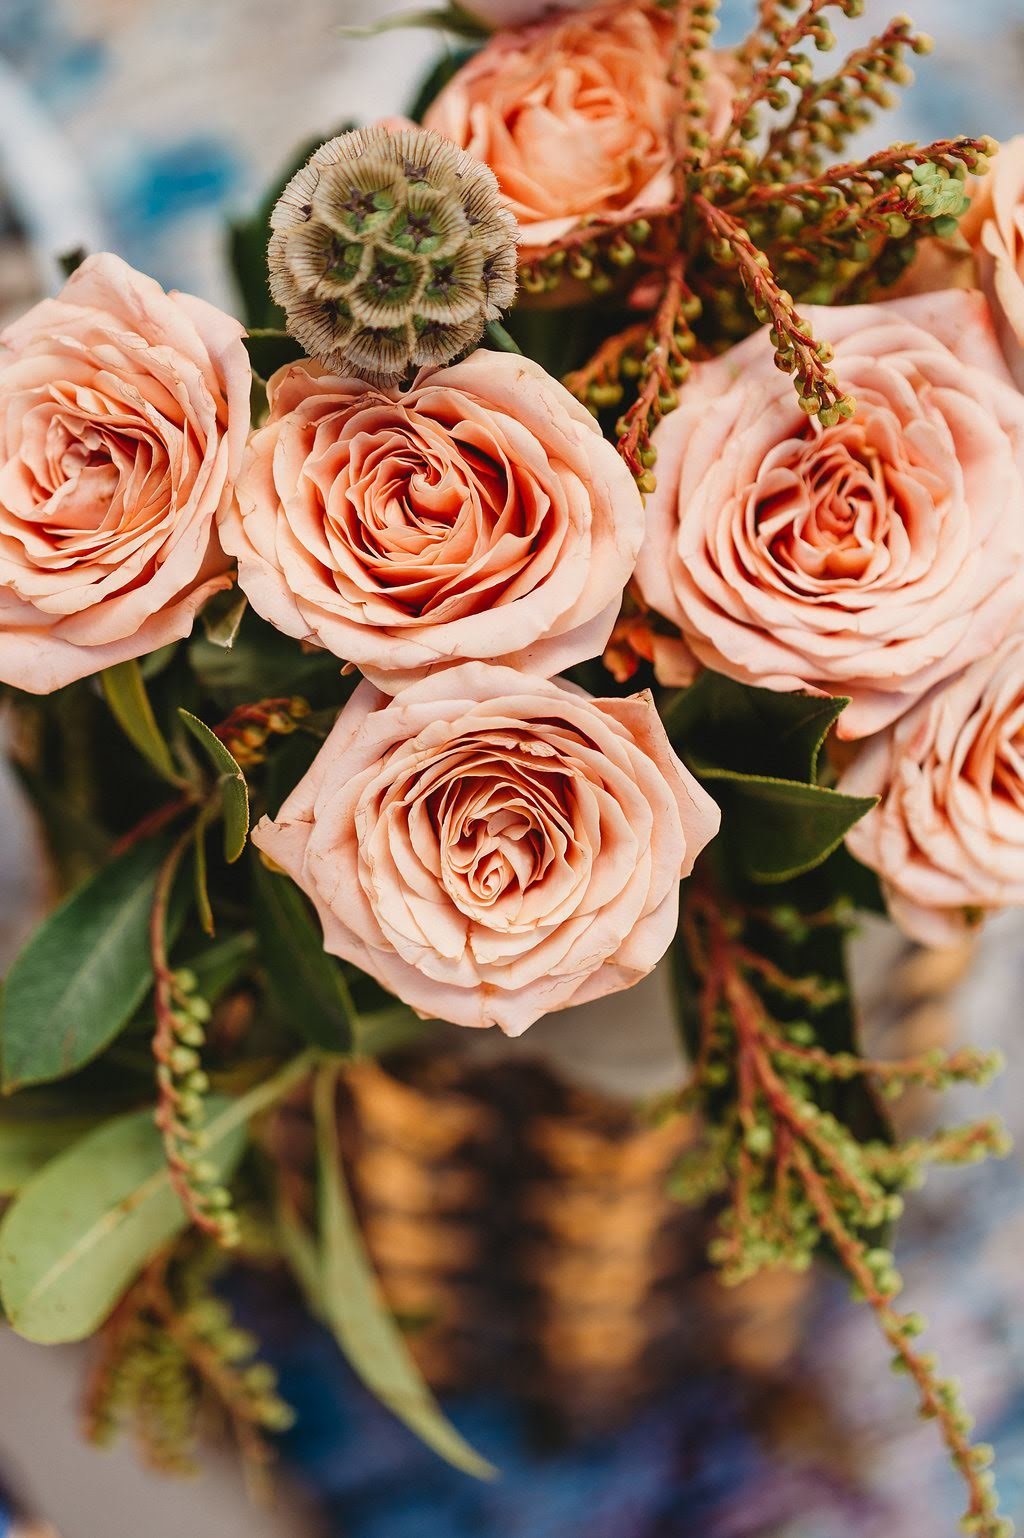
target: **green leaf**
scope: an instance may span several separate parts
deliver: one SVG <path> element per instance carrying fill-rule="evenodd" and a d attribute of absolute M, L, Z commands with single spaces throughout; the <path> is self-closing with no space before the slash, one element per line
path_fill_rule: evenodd
<path fill-rule="evenodd" d="M 685 756 L 716 767 L 816 784 L 820 751 L 829 730 L 848 703 L 848 699 L 785 693 L 744 685 L 714 672 L 704 671 L 692 686 L 671 698 L 661 713 L 670 738 Z"/>
<path fill-rule="evenodd" d="M 48 849 L 59 871 L 61 888 L 65 890 L 100 866 L 107 858 L 112 840 L 106 829 L 71 805 L 48 775 L 29 768 L 18 760 L 11 759 L 10 766 L 39 819 Z"/>
<path fill-rule="evenodd" d="M 489 321 L 485 327 L 485 343 L 490 345 L 493 350 L 522 355 L 522 349 L 506 329 L 498 321 Z"/>
<path fill-rule="evenodd" d="M 416 122 L 421 122 L 429 106 L 458 71 L 477 51 L 475 46 L 449 50 L 428 73 L 414 97 L 409 109 L 409 116 Z"/>
<path fill-rule="evenodd" d="M 0 1196 L 9 1196 L 20 1190 L 43 1166 L 95 1126 L 98 1117 L 85 1115 L 77 1116 L 66 1115 L 30 1118 L 5 1111 L 0 1117 Z"/>
<path fill-rule="evenodd" d="M 226 710 L 242 703 L 271 696 L 302 695 L 317 706 L 340 705 L 355 686 L 355 676 L 342 680 L 339 660 L 323 650 L 304 652 L 299 642 L 278 632 L 255 615 L 250 607 L 244 614 L 233 646 L 229 650 L 211 643 L 198 631 L 189 642 L 189 661 L 204 691 Z"/>
<path fill-rule="evenodd" d="M 322 935 L 297 887 L 287 876 L 272 873 L 255 854 L 253 860 L 254 911 L 261 955 L 269 983 L 283 1018 L 301 1037 L 313 1045 L 335 1053 L 350 1052 L 358 1036 L 358 1016 L 339 963 L 324 950 Z"/>
<path fill-rule="evenodd" d="M 253 931 L 245 930 L 231 934 L 222 934 L 212 943 L 203 944 L 201 948 L 182 956 L 176 964 L 194 972 L 197 982 L 197 992 L 210 1003 L 215 1003 L 218 998 L 242 978 L 249 969 L 255 957 L 257 945 Z"/>
<path fill-rule="evenodd" d="M 248 604 L 247 596 L 236 588 L 215 594 L 202 610 L 201 619 L 204 634 L 212 645 L 229 650 L 233 645 Z"/>
<path fill-rule="evenodd" d="M 320 1071 L 313 1091 L 319 1161 L 319 1216 L 322 1248 L 321 1297 L 325 1319 L 350 1364 L 368 1388 L 425 1443 L 456 1468 L 481 1479 L 493 1478 L 497 1471 L 471 1447 L 445 1417 L 410 1354 L 403 1335 L 383 1301 L 359 1234 L 343 1174 L 338 1136 L 335 1092 L 338 1069 L 330 1065 Z"/>
<path fill-rule="evenodd" d="M 84 246 L 79 245 L 65 250 L 57 254 L 56 263 L 64 279 L 70 278 L 86 259 L 89 253 Z"/>
<path fill-rule="evenodd" d="M 168 848 L 164 839 L 142 842 L 105 866 L 41 923 L 13 963 L 0 1002 L 0 1058 L 3 1087 L 9 1091 L 26 1084 L 50 1081 L 74 1072 L 102 1051 L 126 1024 L 143 999 L 152 982 L 148 929 L 158 868 Z"/>
<path fill-rule="evenodd" d="M 93 1130 L 48 1164 L 25 1187 L 0 1223 L 0 1295 L 9 1324 L 20 1334 L 41 1344 L 81 1340 L 95 1331 L 148 1260 L 184 1230 L 189 1219 L 170 1183 L 162 1142 L 149 1109 L 119 1117 Z M 224 1181 L 238 1162 L 246 1142 L 244 1103 L 209 1097 L 204 1154 Z"/>
<path fill-rule="evenodd" d="M 691 761 L 691 767 L 722 807 L 723 827 L 731 854 L 743 875 L 758 882 L 782 882 L 803 874 L 821 863 L 840 845 L 847 831 L 876 804 L 877 798 L 848 796 L 821 786 L 715 768 Z"/>
<path fill-rule="evenodd" d="M 253 370 L 265 382 L 277 369 L 297 361 L 305 356 L 303 348 L 287 331 L 274 327 L 252 327 L 244 340 Z"/>
<path fill-rule="evenodd" d="M 133 659 L 108 668 L 100 675 L 104 694 L 112 712 L 127 736 L 160 776 L 174 785 L 181 785 L 183 781 L 174 764 L 168 745 L 157 724 L 149 699 L 138 661 Z"/>
<path fill-rule="evenodd" d="M 206 851 L 206 832 L 209 819 L 205 811 L 197 818 L 194 830 L 194 890 L 197 912 L 201 928 L 207 936 L 214 937 L 216 930 L 215 921 L 209 894 Z"/>
<path fill-rule="evenodd" d="M 238 764 L 228 749 L 208 726 L 190 712 L 179 706 L 178 713 L 187 729 L 203 748 L 218 775 L 218 783 L 221 789 L 225 836 L 224 843 L 226 860 L 231 864 L 240 857 L 245 848 L 249 825 L 248 790 L 244 776 Z"/>

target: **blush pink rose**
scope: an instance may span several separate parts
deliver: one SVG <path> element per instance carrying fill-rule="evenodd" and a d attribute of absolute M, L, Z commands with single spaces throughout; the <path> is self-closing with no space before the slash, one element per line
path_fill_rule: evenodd
<path fill-rule="evenodd" d="M 423 121 L 490 166 L 520 226 L 523 247 L 538 248 L 554 242 L 582 222 L 630 220 L 646 209 L 670 202 L 673 195 L 671 139 L 677 96 L 667 77 L 675 22 L 669 12 L 648 4 L 613 1 L 569 16 L 557 15 L 518 31 L 499 33 L 462 67 L 430 106 Z M 725 130 L 734 95 L 724 62 L 715 56 L 706 86 L 711 134 Z"/>
<path fill-rule="evenodd" d="M 985 176 L 973 187 L 971 206 L 961 222 L 961 233 L 973 247 L 979 278 L 994 313 L 997 331 L 1009 365 L 1019 386 L 1024 389 L 1024 134 L 1001 146 Z"/>
<path fill-rule="evenodd" d="M 682 393 L 681 404 L 656 430 L 658 487 L 647 504 L 647 534 L 636 573 L 644 601 L 678 626 L 700 663 L 744 682 L 784 691 L 803 690 L 853 697 L 837 724 L 841 737 L 860 738 L 886 726 L 936 683 L 992 649 L 1018 620 L 1024 600 L 1024 402 L 1009 379 L 982 295 L 952 291 L 882 304 L 806 312 L 816 335 L 835 344 L 835 372 L 859 402 L 855 417 L 826 430 L 799 410 L 791 380 L 776 369 L 768 337 L 759 332 L 697 371 Z"/>
<path fill-rule="evenodd" d="M 908 933 L 926 945 L 953 944 L 988 911 L 1024 905 L 1024 633 L 1018 631 L 951 681 L 933 690 L 893 727 L 865 743 L 840 782 L 840 789 L 858 795 L 878 795 L 880 803 L 846 835 L 851 853 L 880 874 L 892 914 Z"/>
<path fill-rule="evenodd" d="M 326 949 L 357 964 L 424 1016 L 519 1034 L 545 1013 L 629 987 L 656 966 L 676 929 L 680 881 L 719 826 L 719 809 L 674 755 L 650 695 L 597 700 L 569 686 L 478 662 L 436 673 L 390 701 L 366 682 L 357 689 L 313 765 L 273 820 L 264 817 L 253 832 L 254 842 L 312 898 L 321 919 Z"/>
<path fill-rule="evenodd" d="M 631 476 L 588 412 L 529 358 L 481 350 L 453 366 L 420 374 L 409 389 L 388 391 L 302 363 L 280 370 L 269 383 L 270 419 L 252 437 L 234 502 L 220 520 L 223 547 L 239 560 L 239 583 L 259 613 L 280 629 L 352 662 L 389 693 L 436 665 L 467 659 L 502 660 L 548 676 L 602 652 L 643 537 L 643 504 Z"/>
<path fill-rule="evenodd" d="M 215 515 L 231 494 L 248 430 L 251 373 L 239 323 L 186 293 L 168 293 L 108 252 L 88 258 L 70 278 L 58 298 L 43 301 L 2 333 L 0 351 L 0 680 L 31 693 L 47 693 L 113 664 L 142 655 L 189 633 L 197 610 L 213 592 L 232 583 L 215 532 Z"/>

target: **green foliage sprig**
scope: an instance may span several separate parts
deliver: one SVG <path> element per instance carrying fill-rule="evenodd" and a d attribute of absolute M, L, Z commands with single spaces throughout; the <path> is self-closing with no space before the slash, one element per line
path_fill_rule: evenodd
<path fill-rule="evenodd" d="M 681 1199 L 695 1201 L 725 1191 L 710 1255 L 727 1284 L 743 1282 L 768 1266 L 806 1270 L 823 1245 L 830 1247 L 860 1297 L 870 1306 L 891 1348 L 895 1368 L 910 1375 L 918 1390 L 920 1414 L 936 1420 L 952 1461 L 968 1488 L 965 1530 L 989 1538 L 1007 1538 L 1013 1528 L 999 1516 L 992 1481 L 986 1470 L 992 1451 L 969 1441 L 970 1422 L 953 1380 L 941 1377 L 934 1357 L 916 1348 L 920 1319 L 893 1306 L 903 1284 L 883 1234 L 902 1211 L 901 1190 L 919 1180 L 924 1164 L 942 1158 L 957 1163 L 1009 1151 L 1005 1131 L 989 1121 L 902 1145 L 862 1141 L 839 1108 L 827 1105 L 827 1094 L 857 1077 L 876 1080 L 891 1093 L 913 1084 L 939 1089 L 954 1083 L 984 1084 L 1001 1065 L 998 1055 L 965 1048 L 952 1053 L 930 1052 L 899 1062 L 870 1061 L 851 1051 L 831 1051 L 817 1044 L 816 1015 L 835 1002 L 835 981 L 811 976 L 791 976 L 747 941 L 748 915 L 708 885 L 689 891 L 681 931 L 681 958 L 696 994 L 699 1040 L 692 1081 L 682 1097 L 682 1109 L 703 1111 L 709 1119 L 710 1137 L 678 1169 L 674 1186 Z M 780 1014 L 773 999 L 790 1006 Z"/>
<path fill-rule="evenodd" d="M 273 1451 L 266 1434 L 287 1430 L 294 1415 L 278 1393 L 275 1369 L 256 1359 L 258 1344 L 253 1334 L 236 1326 L 227 1304 L 210 1289 L 217 1272 L 205 1252 L 190 1239 L 179 1249 L 156 1258 L 122 1300 L 99 1335 L 97 1357 L 85 1394 L 84 1419 L 87 1436 L 99 1445 L 109 1445 L 123 1425 L 132 1421 L 146 1461 L 161 1472 L 186 1473 L 194 1471 L 199 1422 L 206 1406 L 215 1407 L 229 1423 L 254 1493 L 263 1493 Z"/>

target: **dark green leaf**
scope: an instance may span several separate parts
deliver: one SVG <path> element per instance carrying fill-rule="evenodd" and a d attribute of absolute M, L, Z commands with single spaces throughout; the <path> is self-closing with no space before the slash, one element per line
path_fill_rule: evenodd
<path fill-rule="evenodd" d="M 187 1227 L 188 1217 L 171 1186 L 162 1142 L 149 1109 L 117 1118 L 90 1132 L 45 1166 L 25 1187 L 0 1223 L 0 1295 L 7 1318 L 18 1333 L 42 1344 L 82 1339 L 94 1332 L 147 1261 Z M 214 1165 L 221 1180 L 229 1177 L 247 1141 L 243 1103 L 212 1096 L 207 1105 L 205 1157 Z"/>
<path fill-rule="evenodd" d="M 244 850 L 248 834 L 249 820 L 248 790 L 244 776 L 233 755 L 210 728 L 190 712 L 179 706 L 178 713 L 186 728 L 202 747 L 217 773 L 222 799 L 225 857 L 229 864 L 238 859 Z"/>
<path fill-rule="evenodd" d="M 11 760 L 11 766 L 40 821 L 47 846 L 59 870 L 62 888 L 66 888 L 101 865 L 109 853 L 111 837 L 98 823 L 74 808 L 46 776 L 15 760 Z"/>
<path fill-rule="evenodd" d="M 167 850 L 165 841 L 146 841 L 111 862 L 77 890 L 38 927 L 11 967 L 0 1003 L 0 1056 L 4 1089 L 56 1079 L 76 1071 L 107 1046 L 136 1011 L 152 982 L 148 929 L 158 867 Z"/>
<path fill-rule="evenodd" d="M 133 659 L 104 670 L 101 676 L 103 691 L 112 712 L 125 733 L 160 776 L 174 785 L 183 784 L 182 777 L 176 769 L 168 746 L 156 722 L 138 662 Z"/>
<path fill-rule="evenodd" d="M 708 767 L 691 761 L 691 766 L 723 808 L 723 833 L 733 858 L 744 876 L 759 882 L 782 882 L 804 873 L 822 862 L 842 841 L 847 831 L 876 804 L 876 798 L 844 795 L 820 786 Z"/>
<path fill-rule="evenodd" d="M 215 921 L 209 896 L 206 851 L 206 833 L 208 821 L 207 815 L 203 814 L 197 818 L 194 830 L 194 889 L 197 912 L 201 928 L 211 938 L 215 933 Z"/>
<path fill-rule="evenodd" d="M 416 94 L 409 110 L 409 115 L 415 122 L 421 122 L 428 108 L 447 84 L 476 51 L 473 47 L 449 50 L 429 72 Z"/>
<path fill-rule="evenodd" d="M 340 964 L 324 950 L 322 935 L 298 889 L 288 877 L 272 873 L 255 854 L 253 860 L 254 909 L 262 959 L 272 991 L 283 1018 L 308 1043 L 336 1053 L 349 1052 L 357 1038 L 358 1019 Z"/>
<path fill-rule="evenodd" d="M 848 703 L 847 699 L 778 692 L 742 684 L 707 670 L 690 687 L 671 698 L 661 712 L 671 739 L 684 756 L 715 767 L 816 784 L 820 750 L 830 728 Z"/>
<path fill-rule="evenodd" d="M 201 614 L 203 632 L 212 645 L 229 650 L 233 645 L 248 603 L 246 595 L 236 588 L 216 593 L 204 607 Z"/>
<path fill-rule="evenodd" d="M 324 651 L 303 651 L 299 642 L 278 632 L 255 615 L 250 606 L 243 617 L 233 645 L 229 650 L 212 644 L 201 634 L 194 634 L 189 645 L 189 661 L 204 691 L 226 710 L 238 704 L 272 696 L 302 695 L 316 705 L 340 705 L 355 685 L 355 679 L 342 679 L 339 659 Z"/>
<path fill-rule="evenodd" d="M 424 1442 L 455 1467 L 478 1478 L 493 1478 L 497 1471 L 471 1447 L 445 1417 L 412 1358 L 399 1327 L 383 1302 L 359 1233 L 342 1171 L 335 1100 L 335 1071 L 322 1069 L 314 1091 L 320 1175 L 319 1213 L 322 1249 L 320 1301 L 324 1317 L 348 1360 L 367 1387 Z"/>
<path fill-rule="evenodd" d="M 518 344 L 506 329 L 498 321 L 489 321 L 485 328 L 485 345 L 490 345 L 494 350 L 521 355 L 522 351 Z"/>
<path fill-rule="evenodd" d="M 59 253 L 56 259 L 58 268 L 65 279 L 70 278 L 86 259 L 89 253 L 84 246 L 77 246 Z"/>
<path fill-rule="evenodd" d="M 288 332 L 278 328 L 254 328 L 249 331 L 245 341 L 251 364 L 256 374 L 265 382 L 278 369 L 305 356 L 302 346 Z"/>
<path fill-rule="evenodd" d="M 196 975 L 198 993 L 209 1002 L 213 1003 L 244 976 L 254 960 L 256 951 L 256 937 L 252 931 L 246 930 L 232 934 L 219 936 L 213 943 L 203 944 L 202 948 L 181 957 L 180 965 L 192 971 Z"/>

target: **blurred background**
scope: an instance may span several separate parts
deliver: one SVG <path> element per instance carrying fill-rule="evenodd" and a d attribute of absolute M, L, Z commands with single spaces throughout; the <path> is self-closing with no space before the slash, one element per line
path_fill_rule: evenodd
<path fill-rule="evenodd" d="M 368 1538 L 744 1538 L 941 1538 L 955 1531 L 961 1493 L 936 1448 L 933 1428 L 916 1424 L 908 1386 L 887 1373 L 887 1351 L 838 1283 L 823 1273 L 808 1290 L 749 1298 L 719 1355 L 624 1426 L 556 1448 L 499 1398 L 455 1403 L 454 1418 L 506 1472 L 502 1483 L 485 1491 L 437 1467 L 354 1388 L 319 1335 L 257 1294 L 247 1305 L 269 1335 L 300 1423 L 284 1444 L 282 1498 L 276 1512 L 252 1511 L 230 1459 L 213 1454 L 210 1471 L 190 1485 L 160 1480 L 137 1469 L 130 1447 L 100 1454 L 79 1444 L 76 1418 L 83 1352 L 39 1349 L 0 1334 L 0 1476 L 21 1491 L 28 1508 L 67 1538 L 214 1538 L 326 1532 Z M 354 41 L 338 31 L 406 7 L 388 0 L 232 0 L 0 0 L 0 318 L 14 315 L 56 284 L 56 254 L 76 247 L 113 249 L 166 285 L 189 289 L 229 309 L 235 304 L 224 258 L 225 217 L 249 211 L 301 143 L 402 108 L 445 42 L 424 29 Z M 929 1317 L 933 1342 L 997 1449 L 1004 1509 L 1024 1524 L 1024 1172 L 1019 1155 L 999 1165 L 938 1175 L 911 1202 L 898 1253 L 913 1304 Z M 874 1037 L 898 1026 L 915 1046 L 956 1037 L 1005 1048 L 1011 1065 L 993 1089 L 942 1107 L 949 1121 L 996 1109 L 1024 1132 L 1024 927 L 1011 920 L 992 925 L 974 954 L 925 959 L 877 932 L 863 944 L 859 972 Z M 919 84 L 868 137 L 877 141 L 988 132 L 1004 138 L 1024 129 L 1024 7 L 1021 0 L 915 0 L 914 19 L 937 38 L 935 55 L 918 63 Z M 27 929 L 45 887 L 38 854 L 8 786 L 0 810 L 0 962 Z M 656 991 L 635 1004 L 650 1017 L 649 1059 L 677 1061 L 661 1029 Z M 891 0 L 868 0 L 863 22 L 836 30 L 853 41 L 890 18 Z M 566 1052 L 566 1031 L 543 1022 L 530 1033 L 530 1051 Z M 753 5 L 726 0 L 722 41 L 742 36 Z M 693 1331 L 723 1305 L 695 1289 Z M 906 1112 L 924 1126 L 935 1110 L 918 1102 Z"/>

